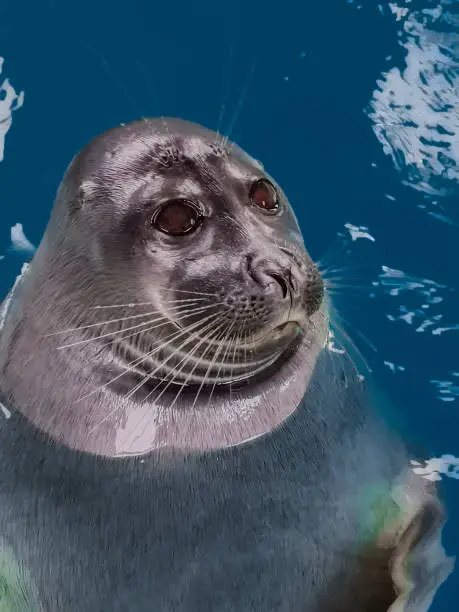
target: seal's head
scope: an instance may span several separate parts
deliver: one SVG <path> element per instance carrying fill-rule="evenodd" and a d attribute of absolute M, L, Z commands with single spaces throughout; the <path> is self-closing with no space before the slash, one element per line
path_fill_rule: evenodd
<path fill-rule="evenodd" d="M 60 188 L 50 224 L 31 268 L 30 296 L 48 312 L 41 322 L 41 349 L 62 346 L 59 359 L 78 378 L 65 384 L 78 388 L 78 400 L 73 392 L 62 411 L 61 425 L 50 427 L 42 409 L 34 413 L 41 426 L 59 435 L 68 443 L 92 452 L 118 454 L 146 452 L 157 446 L 208 449 L 237 444 L 267 432 L 279 424 L 298 406 L 327 331 L 322 278 L 305 250 L 299 226 L 285 194 L 257 161 L 213 132 L 185 121 L 169 120 L 145 120 L 117 128 L 96 138 L 72 162 Z M 65 419 L 78 422 L 71 435 L 65 432 Z M 65 342 L 54 332 L 69 329 Z"/>

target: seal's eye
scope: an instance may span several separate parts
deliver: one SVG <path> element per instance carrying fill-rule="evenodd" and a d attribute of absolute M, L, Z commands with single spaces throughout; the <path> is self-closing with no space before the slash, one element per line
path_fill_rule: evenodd
<path fill-rule="evenodd" d="M 279 201 L 276 189 L 271 182 L 265 179 L 259 179 L 252 184 L 249 195 L 251 203 L 269 213 L 276 213 L 279 209 Z"/>
<path fill-rule="evenodd" d="M 195 230 L 202 221 L 203 217 L 199 210 L 193 202 L 185 199 L 175 199 L 169 201 L 162 205 L 154 215 L 152 219 L 152 224 L 160 231 L 166 234 L 174 236 L 181 236 L 189 233 Z"/>

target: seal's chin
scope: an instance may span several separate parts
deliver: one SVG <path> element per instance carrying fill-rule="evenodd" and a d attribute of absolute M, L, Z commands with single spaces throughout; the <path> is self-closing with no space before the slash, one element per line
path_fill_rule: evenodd
<path fill-rule="evenodd" d="M 279 325 L 268 331 L 265 331 L 262 336 L 249 346 L 247 351 L 245 345 L 240 346 L 239 352 L 243 351 L 244 355 L 249 354 L 246 363 L 246 372 L 237 374 L 230 372 L 230 376 L 216 378 L 216 385 L 233 385 L 239 382 L 255 382 L 271 373 L 282 365 L 288 357 L 295 352 L 299 345 L 304 332 L 298 323 L 294 321 L 288 321 Z"/>
<path fill-rule="evenodd" d="M 317 334 L 317 321 L 310 320 L 303 326 L 296 321 L 289 320 L 266 330 L 263 336 L 235 343 L 225 342 L 222 347 L 212 344 L 208 351 L 212 356 L 195 353 L 194 358 L 179 375 L 180 366 L 170 364 L 169 374 L 164 370 L 161 380 L 154 380 L 143 386 L 145 394 L 133 395 L 122 426 L 117 429 L 116 447 L 118 456 L 145 454 L 155 449 L 191 452 L 210 452 L 250 442 L 273 431 L 287 419 L 297 408 L 306 390 L 316 356 L 321 347 Z M 184 358 L 176 357 L 177 364 Z"/>
<path fill-rule="evenodd" d="M 297 322 L 288 320 L 278 325 L 259 330 L 256 334 L 247 334 L 234 328 L 231 333 L 209 336 L 197 333 L 191 334 L 186 338 L 181 337 L 179 342 L 168 342 L 161 351 L 146 351 L 146 356 L 141 362 L 141 367 L 136 368 L 139 379 L 144 381 L 139 387 L 138 399 L 147 391 L 149 398 L 154 400 L 155 396 L 177 392 L 177 387 L 199 388 L 203 394 L 208 388 L 214 392 L 215 388 L 230 385 L 247 384 L 267 375 L 281 366 L 299 345 L 305 328 Z"/>

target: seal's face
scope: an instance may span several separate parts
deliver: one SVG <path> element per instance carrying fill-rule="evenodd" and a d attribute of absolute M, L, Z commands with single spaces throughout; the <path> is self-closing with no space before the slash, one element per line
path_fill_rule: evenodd
<path fill-rule="evenodd" d="M 39 427 L 74 448 L 105 455 L 140 454 L 164 446 L 185 449 L 216 449 L 238 444 L 273 430 L 295 411 L 303 397 L 328 330 L 322 280 L 305 249 L 294 214 L 282 190 L 253 158 L 215 133 L 187 122 L 169 119 L 140 121 L 111 130 L 95 139 L 74 158 L 61 183 L 47 230 L 28 272 L 7 327 L 10 344 L 2 384 Z M 26 366 L 27 380 L 17 376 Z"/>
<path fill-rule="evenodd" d="M 95 229 L 91 250 L 101 270 L 110 270 L 114 283 L 109 292 L 115 304 L 134 304 L 125 326 L 126 334 L 115 341 L 141 380 L 136 391 L 143 392 L 154 387 L 198 386 L 202 388 L 248 380 L 265 372 L 295 347 L 322 301 L 323 285 L 319 273 L 306 253 L 296 219 L 282 190 L 264 171 L 261 165 L 235 146 L 219 146 L 216 135 L 196 126 L 190 126 L 175 133 L 168 121 L 167 130 L 143 127 L 142 139 L 134 138 L 132 125 L 117 135 L 116 144 L 106 137 L 83 153 L 79 160 L 85 179 L 79 186 L 78 206 L 74 218 Z"/>

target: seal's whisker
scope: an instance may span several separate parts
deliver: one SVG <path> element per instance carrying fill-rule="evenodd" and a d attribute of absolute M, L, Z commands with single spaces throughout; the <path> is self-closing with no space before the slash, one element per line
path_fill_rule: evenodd
<path fill-rule="evenodd" d="M 163 288 L 163 291 L 170 291 L 174 293 L 182 293 L 194 295 L 207 296 L 215 298 L 218 295 L 215 293 L 210 293 L 200 292 L 188 290 L 180 290 L 173 288 Z"/>
<path fill-rule="evenodd" d="M 87 53 L 95 58 L 97 63 L 101 66 L 112 81 L 119 90 L 125 97 L 125 98 L 130 105 L 135 117 L 139 115 L 139 111 L 140 109 L 138 100 L 135 99 L 131 93 L 133 88 L 127 87 L 116 71 L 115 72 L 100 49 L 96 47 L 93 41 L 89 42 L 83 39 L 80 43 Z"/>
<path fill-rule="evenodd" d="M 171 324 L 171 319 L 166 319 L 164 323 L 161 323 L 139 331 L 136 331 L 130 334 L 116 338 L 119 341 L 123 341 L 133 337 L 142 335 L 165 326 Z M 196 314 L 191 311 L 187 311 L 184 315 L 180 317 L 174 318 L 174 322 L 177 322 L 187 318 L 192 314 Z M 213 304 L 208 304 L 207 310 L 221 305 L 221 303 L 217 303 Z M 102 347 L 112 345 L 111 339 L 110 341 L 101 345 Z M 121 332 L 127 331 L 126 328 L 125 330 L 121 330 Z M 155 322 L 154 320 L 150 322 Z"/>
<path fill-rule="evenodd" d="M 125 317 L 106 320 L 86 325 L 73 328 L 69 328 L 46 334 L 42 336 L 44 338 L 53 336 L 77 331 L 87 329 L 93 328 L 98 326 L 105 325 L 112 323 L 119 323 L 128 320 L 156 315 L 160 315 L 160 311 L 156 310 L 154 311 L 150 311 L 146 313 L 131 315 Z M 171 308 L 171 310 L 175 310 L 179 311 L 178 314 L 181 314 L 183 309 L 188 307 L 190 305 L 179 305 Z M 164 314 L 159 318 L 165 319 Z"/>
<path fill-rule="evenodd" d="M 73 347 L 82 345 L 99 340 L 103 338 L 116 336 L 130 330 L 137 329 L 158 321 L 161 320 L 166 321 L 158 326 L 159 327 L 168 323 L 168 321 L 164 316 L 159 319 L 152 319 L 136 325 L 126 328 L 112 332 L 108 332 L 101 335 L 71 343 L 57 347 L 56 346 L 57 350 L 61 350 Z"/>
<path fill-rule="evenodd" d="M 235 340 L 230 339 L 228 343 L 227 347 L 225 351 L 216 375 L 214 378 L 214 382 L 211 389 L 208 400 L 208 405 L 210 404 L 217 382 L 224 363 L 225 363 L 230 350 L 232 346 L 232 342 L 235 342 Z M 233 321 L 232 325 L 229 330 L 226 339 L 231 338 L 230 333 L 233 326 L 234 328 L 235 321 Z"/>
<path fill-rule="evenodd" d="M 88 310 L 102 309 L 121 308 L 133 308 L 137 306 L 145 306 L 154 304 L 156 302 L 150 301 L 148 302 L 141 302 L 135 303 L 131 302 L 123 304 L 98 305 L 89 307 Z"/>
<path fill-rule="evenodd" d="M 159 346 L 127 364 L 124 371 L 93 391 L 89 394 L 79 399 L 84 399 L 108 386 L 120 378 L 127 373 L 135 369 L 135 367 L 139 365 L 169 345 L 171 341 L 175 340 L 180 337 L 188 333 L 188 332 L 209 320 L 219 316 L 219 313 L 214 313 L 197 322 L 196 322 L 184 329 L 175 332 L 162 339 L 168 342 L 162 342 Z"/>
<path fill-rule="evenodd" d="M 145 306 L 154 304 L 156 302 L 150 301 L 152 302 L 144 302 L 120 304 L 102 305 L 98 305 L 88 308 L 91 309 L 100 309 L 123 308 L 133 308 L 139 306 Z M 168 300 L 163 303 L 170 303 L 187 302 L 203 300 L 206 298 L 185 298 L 187 299 L 173 300 Z"/>
<path fill-rule="evenodd" d="M 241 329 L 234 343 L 233 357 L 232 362 L 232 366 L 230 369 L 230 378 L 229 389 L 230 401 L 232 396 L 232 381 L 234 369 L 236 365 L 237 349 L 240 344 L 242 340 L 242 334 L 245 327 L 245 322 L 247 319 L 247 314 L 244 320 L 241 325 Z"/>
<path fill-rule="evenodd" d="M 90 430 L 90 434 L 94 431 L 99 427 L 108 419 L 116 413 L 116 412 L 120 408 L 116 407 L 108 414 L 97 424 Z M 151 379 L 153 373 L 148 373 L 142 380 L 135 388 L 134 393 L 143 386 L 147 380 Z M 155 391 L 162 381 L 161 380 L 147 396 L 144 401 Z M 127 398 L 133 395 L 132 390 L 124 397 Z M 211 326 L 215 324 L 215 320 L 209 325 Z M 137 426 L 134 431 L 138 430 L 138 424 Z M 116 379 L 113 379 L 109 384 L 113 382 Z M 205 329 L 206 329 L 210 326 L 206 326 Z M 140 423 L 143 419 L 138 422 Z M 176 352 L 179 350 L 177 348 Z M 199 331 L 202 333 L 202 330 Z"/>
<path fill-rule="evenodd" d="M 343 277 L 330 277 L 328 278 L 324 278 L 324 285 L 326 286 L 349 286 L 349 287 L 353 286 L 357 286 L 356 284 L 352 284 L 346 281 L 346 285 L 340 282 L 343 280 Z"/>
<path fill-rule="evenodd" d="M 317 264 L 320 270 L 325 267 L 329 267 L 332 262 L 341 261 L 347 254 L 348 244 L 345 243 L 337 238 L 335 238 L 332 244 L 328 247 L 323 256 L 318 260 Z M 341 237 L 340 235 L 337 236 Z"/>
<path fill-rule="evenodd" d="M 359 357 L 367 371 L 371 372 L 372 371 L 366 359 L 349 334 L 345 330 L 343 326 L 336 320 L 341 317 L 337 312 L 335 308 L 333 308 L 332 316 L 330 316 L 330 324 L 333 330 L 342 336 L 348 345 L 351 350 Z M 350 351 L 345 348 L 346 352 L 354 364 L 355 369 L 359 372 L 355 359 L 352 355 Z M 339 338 L 336 339 L 339 341 Z"/>
<path fill-rule="evenodd" d="M 358 329 L 355 329 L 355 333 L 364 341 L 371 350 L 377 353 L 378 352 L 376 348 L 372 342 Z M 347 319 L 340 313 L 336 311 L 336 308 L 335 311 L 334 316 L 340 319 L 342 323 L 347 325 L 348 327 L 352 327 Z"/>
<path fill-rule="evenodd" d="M 161 378 L 155 386 L 147 395 L 141 402 L 146 404 L 150 396 L 160 387 L 162 383 L 166 381 L 170 374 L 176 371 L 176 373 L 172 379 L 166 386 L 163 390 L 155 399 L 158 401 L 171 383 L 185 366 L 186 362 L 178 372 L 176 370 L 176 366 L 169 372 L 167 373 L 166 378 Z M 145 420 L 150 410 L 150 406 L 147 405 L 146 409 L 133 430 L 133 435 L 138 431 L 140 426 Z M 185 359 L 186 361 L 197 349 L 197 347 L 194 347 L 186 354 L 185 358 L 180 361 L 178 365 Z M 143 380 L 142 384 L 151 378 L 151 375 L 146 375 Z M 177 395 L 179 395 L 184 386 L 182 386 L 178 391 Z M 143 430 L 143 432 L 145 431 L 146 425 Z M 172 407 L 170 405 L 169 409 Z"/>
<path fill-rule="evenodd" d="M 244 360 L 246 364 L 247 362 L 247 351 L 248 335 L 247 330 L 245 330 L 244 337 Z"/>
<path fill-rule="evenodd" d="M 202 380 L 196 394 L 192 407 L 194 407 L 199 397 L 201 391 L 204 386 L 210 372 L 219 354 L 220 348 L 223 344 L 222 343 L 227 339 L 228 333 L 225 329 L 222 334 L 219 338 L 219 345 L 213 357 L 210 362 L 203 379 Z"/>
<path fill-rule="evenodd" d="M 198 361 L 188 374 L 183 385 L 179 389 L 173 401 L 169 407 L 169 409 L 172 409 L 179 397 L 183 389 L 188 383 L 191 377 L 199 364 Z M 217 339 L 218 332 L 221 328 L 225 326 L 226 322 L 224 322 L 219 326 L 217 327 L 213 335 L 213 339 Z M 204 351 L 202 356 L 204 357 L 207 353 L 210 348 L 210 344 Z"/>
<path fill-rule="evenodd" d="M 107 382 L 93 390 L 84 396 L 80 397 L 77 401 L 81 401 L 103 390 L 129 372 L 133 370 L 144 361 L 151 357 L 158 352 L 170 344 L 170 342 L 178 337 L 183 336 L 191 328 L 196 328 L 196 326 L 205 322 L 211 317 L 215 316 L 217 315 L 211 315 L 203 320 L 194 324 L 187 329 L 174 333 L 164 339 L 169 341 L 163 343 L 151 351 L 127 364 L 126 368 L 119 374 Z"/>
<path fill-rule="evenodd" d="M 347 268 L 331 268 L 325 271 L 323 270 L 319 270 L 320 273 L 324 281 L 324 282 L 331 279 L 332 278 L 343 278 L 345 273 L 349 271 Z"/>
<path fill-rule="evenodd" d="M 318 269 L 322 275 L 325 275 L 331 272 L 343 272 L 347 270 L 346 266 L 337 266 L 333 264 L 329 264 L 325 265 L 325 263 L 323 260 L 317 262 L 316 265 Z"/>
<path fill-rule="evenodd" d="M 171 300 L 166 300 L 162 303 L 168 304 L 183 303 L 205 301 L 209 301 L 207 297 L 198 297 L 194 298 L 186 298 Z M 214 297 L 216 296 L 211 296 Z"/>
<path fill-rule="evenodd" d="M 231 45 L 229 49 L 229 54 L 227 70 L 224 87 L 223 94 L 223 98 L 220 110 L 217 127 L 215 140 L 214 141 L 214 145 L 220 148 L 223 141 L 224 136 L 220 134 L 220 130 L 224 116 L 227 102 L 228 98 L 232 64 L 233 62 L 233 46 Z M 221 138 L 221 142 L 219 143 L 220 138 Z"/>
<path fill-rule="evenodd" d="M 154 323 L 162 319 L 164 322 L 155 327 L 160 327 L 171 323 L 171 321 L 165 317 L 161 317 L 160 319 L 154 319 L 126 328 L 112 332 L 108 332 L 104 334 L 91 338 L 64 345 L 57 347 L 58 350 L 64 349 L 84 344 L 107 337 L 115 336 L 134 329 L 138 329 L 153 322 Z M 190 314 L 194 314 L 205 311 L 215 306 L 214 304 L 189 310 L 187 313 L 181 317 L 174 320 L 176 321 L 187 318 Z"/>
<path fill-rule="evenodd" d="M 368 261 L 364 263 L 359 262 L 355 264 L 338 265 L 332 264 L 325 266 L 320 262 L 316 264 L 317 268 L 324 279 L 325 279 L 331 274 L 336 274 L 344 276 L 345 274 L 349 275 L 351 273 L 356 275 L 360 275 L 362 273 L 370 271 L 374 268 L 371 262 L 372 261 Z"/>
<path fill-rule="evenodd" d="M 198 348 L 212 336 L 209 333 L 206 338 L 201 339 L 185 356 L 166 376 L 170 376 L 175 370 L 175 373 L 171 380 L 169 380 L 164 388 L 155 399 L 157 401 L 159 400 L 176 378 L 183 370 L 186 366 L 190 357 L 198 350 Z M 187 377 L 187 381 L 191 376 L 199 364 L 198 361 L 193 367 Z M 225 325 L 225 322 L 218 324 L 218 321 L 213 323 L 214 326 L 217 322 L 216 332 Z M 146 396 L 144 400 L 145 402 L 161 383 L 162 381 Z M 210 348 L 210 344 L 204 351 L 203 356 L 205 355 Z M 178 396 L 176 396 L 173 403 L 169 407 L 170 410 L 175 403 Z M 181 367 L 178 371 L 177 369 L 181 364 Z M 180 390 L 184 387 L 182 386 Z"/>
<path fill-rule="evenodd" d="M 207 369 L 204 377 L 199 387 L 194 401 L 193 406 L 194 407 L 196 403 L 200 393 L 220 353 L 221 349 L 224 345 L 224 343 L 227 339 L 236 320 L 233 320 L 229 329 L 226 334 L 223 338 L 219 343 L 214 355 Z"/>
<path fill-rule="evenodd" d="M 197 362 L 187 376 L 184 383 L 180 386 L 172 404 L 168 407 L 170 411 L 175 404 L 183 389 L 187 384 L 192 375 L 199 364 L 198 362 Z M 186 355 L 184 359 L 187 360 L 192 356 L 199 346 L 209 338 L 213 336 L 209 333 L 207 337 L 203 339 L 197 346 L 193 347 L 191 351 Z M 180 371 L 175 374 L 172 380 L 167 384 L 165 389 L 155 398 L 157 402 L 178 374 L 182 371 L 186 364 L 186 361 L 180 370 Z M 218 331 L 225 325 L 225 322 L 218 324 L 217 320 L 213 325 L 217 324 L 217 328 L 211 332 L 216 336 L 218 335 Z M 163 380 L 161 380 L 149 393 L 144 400 L 144 403 L 156 389 L 162 384 Z M 149 408 L 143 416 L 136 428 L 137 432 L 140 423 L 144 420 Z M 210 345 L 204 350 L 203 357 L 210 348 Z M 173 368 L 172 373 L 176 370 L 177 366 Z M 171 373 L 170 371 L 167 375 L 168 377 Z"/>
<path fill-rule="evenodd" d="M 343 292 L 343 290 L 349 290 L 363 292 L 367 293 L 372 291 L 370 287 L 360 286 L 348 284 L 341 284 L 331 283 L 325 282 L 324 285 L 327 292 L 331 293 L 335 293 L 339 291 Z"/>
<path fill-rule="evenodd" d="M 227 133 L 222 144 L 223 148 L 227 148 L 230 138 L 240 114 L 244 102 L 253 79 L 254 74 L 257 61 L 257 57 L 255 57 L 252 63 L 245 86 L 239 99 L 232 119 L 228 127 Z"/>
<path fill-rule="evenodd" d="M 190 337 L 186 338 L 184 342 L 180 345 L 163 361 L 151 372 L 148 373 L 145 378 L 128 393 L 125 397 L 128 398 L 135 394 L 147 381 L 153 378 L 153 376 L 179 352 L 188 344 L 201 334 L 207 331 L 213 324 L 214 320 L 220 313 L 214 313 L 214 314 L 198 322 L 195 326 L 205 322 L 212 318 L 212 321 L 203 328 L 199 328 L 197 332 L 193 333 Z M 185 332 L 188 332 L 194 326 L 190 326 Z M 169 342 L 161 347 L 163 348 L 171 343 Z"/>

